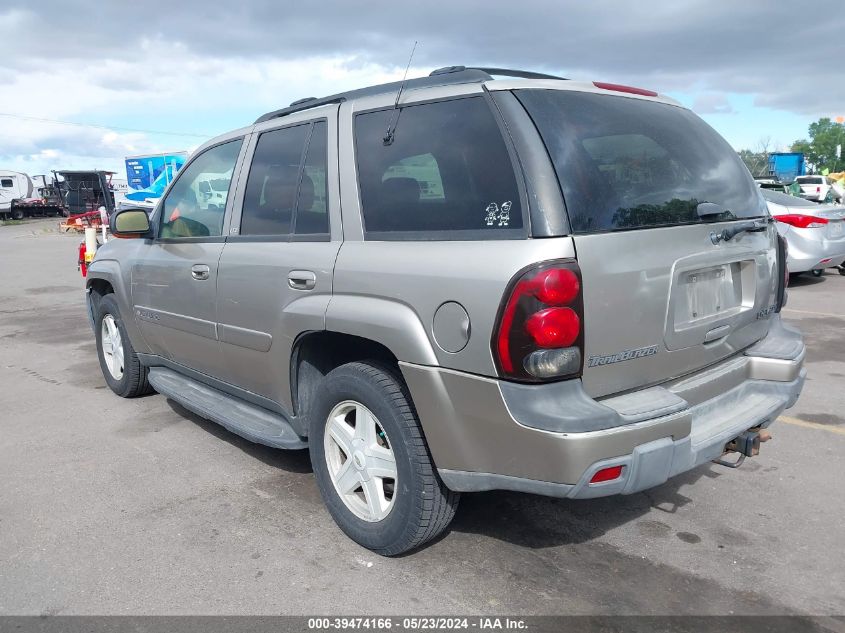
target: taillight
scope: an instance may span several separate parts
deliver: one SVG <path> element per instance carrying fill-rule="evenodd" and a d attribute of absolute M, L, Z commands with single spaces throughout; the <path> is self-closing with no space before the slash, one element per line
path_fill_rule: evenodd
<path fill-rule="evenodd" d="M 574 259 L 545 263 L 522 272 L 512 280 L 504 297 L 492 343 L 493 353 L 501 377 L 523 381 L 534 382 L 573 377 L 581 374 L 583 351 L 583 307 L 580 269 Z"/>
<path fill-rule="evenodd" d="M 593 86 L 606 90 L 640 95 L 654 97 L 658 96 L 657 92 L 651 90 L 618 84 L 602 82 L 593 82 Z"/>
<path fill-rule="evenodd" d="M 817 228 L 826 225 L 829 221 L 826 219 L 813 216 L 797 214 L 788 214 L 784 215 L 773 216 L 775 220 L 798 228 Z"/>

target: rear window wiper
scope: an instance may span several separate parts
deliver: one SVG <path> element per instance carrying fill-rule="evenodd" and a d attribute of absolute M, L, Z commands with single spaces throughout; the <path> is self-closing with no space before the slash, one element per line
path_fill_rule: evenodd
<path fill-rule="evenodd" d="M 768 218 L 763 220 L 751 221 L 742 223 L 723 229 L 720 233 L 711 232 L 710 237 L 713 244 L 717 244 L 721 241 L 729 241 L 741 233 L 752 232 L 761 232 L 766 230 L 769 222 Z"/>

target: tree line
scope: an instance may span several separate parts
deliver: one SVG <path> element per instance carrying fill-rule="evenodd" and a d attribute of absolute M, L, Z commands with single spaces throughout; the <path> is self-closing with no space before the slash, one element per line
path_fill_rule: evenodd
<path fill-rule="evenodd" d="M 834 172 L 845 170 L 845 155 L 837 157 L 836 152 L 837 144 L 845 149 L 845 124 L 824 117 L 809 125 L 808 132 L 809 139 L 800 139 L 793 142 L 789 151 L 803 153 L 807 162 L 815 173 L 821 173 L 825 171 Z M 768 160 L 772 138 L 768 137 L 760 140 L 755 150 L 745 149 L 739 151 L 739 155 L 754 176 L 761 176 L 768 175 Z"/>

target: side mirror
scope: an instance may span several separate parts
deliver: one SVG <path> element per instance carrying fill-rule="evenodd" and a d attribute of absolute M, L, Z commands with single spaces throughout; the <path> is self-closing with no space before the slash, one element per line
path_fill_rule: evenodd
<path fill-rule="evenodd" d="M 123 209 L 113 214 L 110 221 L 110 229 L 111 233 L 114 237 L 125 238 L 131 238 L 150 237 L 151 229 L 149 218 L 146 210 L 142 209 Z"/>

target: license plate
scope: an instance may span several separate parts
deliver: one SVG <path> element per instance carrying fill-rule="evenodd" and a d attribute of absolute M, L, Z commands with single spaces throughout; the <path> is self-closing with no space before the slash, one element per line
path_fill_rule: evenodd
<path fill-rule="evenodd" d="M 828 233 L 830 237 L 837 237 L 842 236 L 845 231 L 845 222 L 841 221 L 832 221 L 828 223 L 829 229 Z"/>
<path fill-rule="evenodd" d="M 734 287 L 734 283 L 739 281 L 738 277 L 734 279 L 734 271 L 732 265 L 723 265 L 706 269 L 691 272 L 686 275 L 687 304 L 689 312 L 687 316 L 690 321 L 706 318 L 723 312 L 737 306 L 737 294 Z"/>

